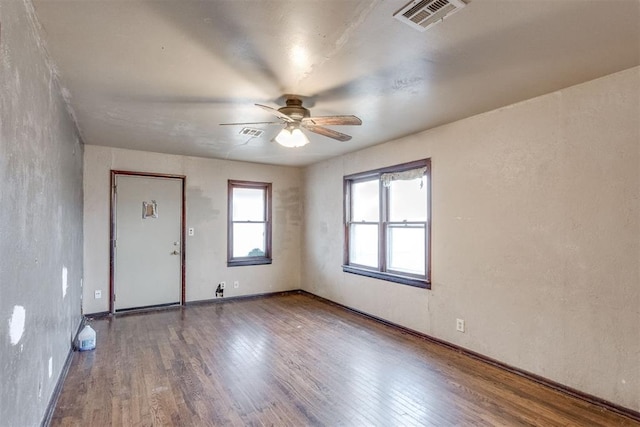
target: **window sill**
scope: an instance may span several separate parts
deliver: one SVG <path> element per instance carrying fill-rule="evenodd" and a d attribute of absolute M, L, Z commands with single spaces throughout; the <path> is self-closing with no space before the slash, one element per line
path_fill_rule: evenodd
<path fill-rule="evenodd" d="M 376 271 L 346 265 L 342 265 L 343 272 L 355 274 L 378 279 L 398 283 L 405 285 L 426 289 L 431 289 L 431 283 L 426 281 L 426 280 L 397 275 Z"/>
<path fill-rule="evenodd" d="M 272 264 L 272 259 L 268 258 L 249 258 L 245 259 L 240 259 L 230 260 L 226 263 L 228 267 L 242 266 L 261 265 Z"/>

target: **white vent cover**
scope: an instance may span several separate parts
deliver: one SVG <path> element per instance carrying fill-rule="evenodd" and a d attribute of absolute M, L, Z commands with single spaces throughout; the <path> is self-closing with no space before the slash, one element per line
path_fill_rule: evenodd
<path fill-rule="evenodd" d="M 252 137 L 254 138 L 259 137 L 263 134 L 264 131 L 259 129 L 244 127 L 240 132 L 240 134 Z"/>
<path fill-rule="evenodd" d="M 428 28 L 440 22 L 445 18 L 462 9 L 471 0 L 413 0 L 393 15 L 396 19 L 409 25 L 413 28 L 423 32 Z"/>

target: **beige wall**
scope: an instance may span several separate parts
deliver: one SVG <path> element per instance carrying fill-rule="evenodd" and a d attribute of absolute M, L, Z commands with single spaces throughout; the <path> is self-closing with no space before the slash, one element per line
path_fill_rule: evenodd
<path fill-rule="evenodd" d="M 640 68 L 636 68 L 321 163 L 306 168 L 303 288 L 313 293 L 463 347 L 635 410 L 640 410 L 640 108 Z M 342 175 L 424 158 L 432 158 L 433 227 L 432 238 L 432 290 L 423 290 L 342 272 Z M 455 318 L 464 318 L 468 330 L 463 334 L 455 330 Z"/>
<path fill-rule="evenodd" d="M 86 145 L 84 157 L 84 199 L 85 219 L 83 313 L 103 312 L 108 310 L 109 276 L 109 227 L 110 169 L 186 175 L 186 189 L 187 227 L 195 228 L 195 235 L 186 239 L 186 301 L 213 299 L 216 285 L 222 280 L 228 282 L 224 297 L 299 289 L 300 275 L 302 211 L 301 206 L 302 173 L 300 169 L 229 161 L 160 154 Z M 273 264 L 226 268 L 227 253 L 227 179 L 271 182 L 273 186 Z M 102 290 L 102 299 L 94 299 L 94 290 Z M 236 280 L 240 282 L 240 287 L 234 290 L 232 283 Z"/>

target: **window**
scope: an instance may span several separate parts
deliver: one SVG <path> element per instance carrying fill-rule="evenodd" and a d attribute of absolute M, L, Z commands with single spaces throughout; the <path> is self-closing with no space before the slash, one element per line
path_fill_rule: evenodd
<path fill-rule="evenodd" d="M 345 249 L 343 271 L 419 287 L 430 288 L 430 160 L 423 160 L 348 176 L 344 177 L 345 203 Z"/>
<path fill-rule="evenodd" d="M 271 183 L 266 183 L 228 180 L 228 266 L 235 266 L 265 264 L 271 264 Z"/>

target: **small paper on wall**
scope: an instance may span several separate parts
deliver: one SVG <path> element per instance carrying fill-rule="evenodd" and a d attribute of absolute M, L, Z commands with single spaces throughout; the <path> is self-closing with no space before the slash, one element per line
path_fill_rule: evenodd
<path fill-rule="evenodd" d="M 155 200 L 153 200 L 150 202 L 143 201 L 143 213 L 142 217 L 143 219 L 152 218 L 158 218 L 157 204 Z"/>

